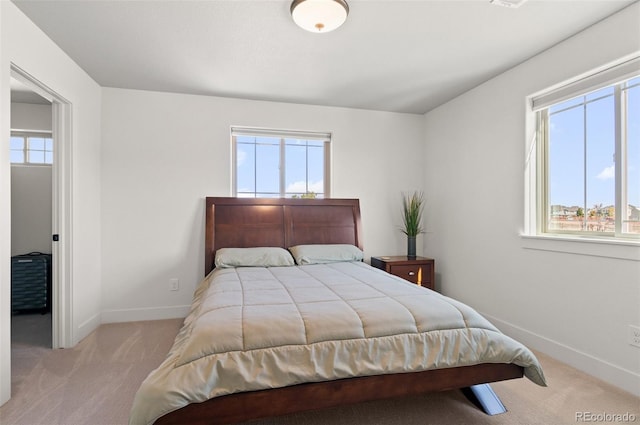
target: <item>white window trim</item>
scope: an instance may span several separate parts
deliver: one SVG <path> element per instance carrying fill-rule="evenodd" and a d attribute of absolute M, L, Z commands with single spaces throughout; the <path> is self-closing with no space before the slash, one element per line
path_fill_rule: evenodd
<path fill-rule="evenodd" d="M 635 261 L 640 261 L 640 240 L 635 238 L 617 238 L 586 235 L 540 233 L 543 223 L 539 207 L 545 203 L 544 194 L 539 188 L 546 184 L 546 176 L 542 162 L 537 160 L 542 153 L 536 137 L 538 132 L 536 114 L 539 110 L 572 97 L 579 92 L 604 87 L 629 76 L 637 75 L 640 71 L 640 51 L 619 60 L 527 97 L 525 162 L 524 173 L 524 226 L 521 236 L 523 248 L 543 251 L 567 253 Z M 621 184 L 616 182 L 617 190 Z"/>
<path fill-rule="evenodd" d="M 254 127 L 236 126 L 232 126 L 230 131 L 231 139 L 231 192 L 232 196 L 237 197 L 237 172 L 236 167 L 237 161 L 236 154 L 237 148 L 235 140 L 236 136 L 246 136 L 269 137 L 286 138 L 321 141 L 325 142 L 324 153 L 324 159 L 323 184 L 324 188 L 323 193 L 324 198 L 331 198 L 331 157 L 332 132 L 315 132 L 311 131 L 274 129 Z M 284 188 L 280 186 L 280 194 L 284 193 Z M 284 154 L 281 149 L 281 156 Z"/>
<path fill-rule="evenodd" d="M 632 240 L 617 240 L 592 238 L 580 236 L 558 235 L 530 235 L 522 233 L 521 236 L 521 244 L 524 249 L 575 254 L 634 261 L 640 262 L 640 243 Z"/>

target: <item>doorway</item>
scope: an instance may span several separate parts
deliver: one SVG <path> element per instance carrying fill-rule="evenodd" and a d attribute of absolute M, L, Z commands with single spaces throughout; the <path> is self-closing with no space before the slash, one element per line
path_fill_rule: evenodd
<path fill-rule="evenodd" d="M 51 348 L 65 348 L 73 346 L 72 318 L 72 283 L 71 264 L 72 236 L 71 215 L 72 209 L 71 140 L 72 104 L 63 97 L 17 66 L 12 63 L 11 68 L 12 84 L 24 86 L 27 91 L 42 98 L 51 105 L 51 132 L 53 144 L 51 172 L 51 229 L 48 236 L 51 246 Z"/>
<path fill-rule="evenodd" d="M 22 353 L 44 348 L 49 349 L 53 348 L 52 331 L 52 234 L 53 190 L 52 179 L 54 142 L 52 121 L 53 117 L 52 102 L 38 94 L 17 79 L 10 78 L 11 98 L 11 128 L 10 147 L 11 169 L 11 295 L 11 342 L 14 361 L 19 361 Z"/>

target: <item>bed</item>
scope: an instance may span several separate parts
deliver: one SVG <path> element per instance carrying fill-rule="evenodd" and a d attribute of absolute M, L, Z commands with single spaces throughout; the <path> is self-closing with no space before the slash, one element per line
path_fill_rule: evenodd
<path fill-rule="evenodd" d="M 369 266 L 358 255 L 363 249 L 359 200 L 352 199 L 254 199 L 206 197 L 205 249 L 205 278 L 195 291 L 193 306 L 165 361 L 145 379 L 135 397 L 129 424 L 229 424 L 358 402 L 460 388 L 525 376 L 539 385 L 545 385 L 544 375 L 534 355 L 526 347 L 502 334 L 470 307 Z"/>

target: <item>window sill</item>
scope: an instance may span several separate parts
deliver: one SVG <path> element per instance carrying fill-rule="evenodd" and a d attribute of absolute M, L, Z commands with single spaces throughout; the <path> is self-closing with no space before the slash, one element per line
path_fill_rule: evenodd
<path fill-rule="evenodd" d="M 523 248 L 528 249 L 584 255 L 610 258 L 634 261 L 640 261 L 640 241 L 630 240 L 608 240 L 584 237 L 552 235 L 525 235 L 521 235 Z"/>

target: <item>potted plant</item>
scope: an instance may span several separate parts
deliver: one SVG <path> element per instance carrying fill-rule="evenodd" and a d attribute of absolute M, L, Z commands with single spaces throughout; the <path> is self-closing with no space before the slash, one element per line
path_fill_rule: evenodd
<path fill-rule="evenodd" d="M 423 232 L 422 223 L 422 216 L 424 205 L 424 196 L 422 192 L 414 192 L 410 194 L 403 194 L 402 205 L 402 213 L 403 227 L 400 228 L 402 232 L 407 235 L 407 256 L 411 258 L 416 258 L 416 238 L 418 234 Z"/>

